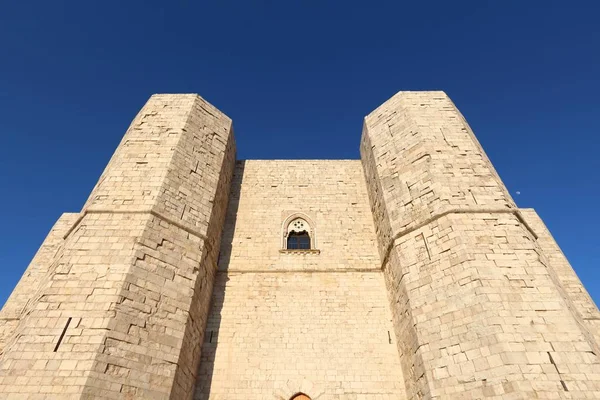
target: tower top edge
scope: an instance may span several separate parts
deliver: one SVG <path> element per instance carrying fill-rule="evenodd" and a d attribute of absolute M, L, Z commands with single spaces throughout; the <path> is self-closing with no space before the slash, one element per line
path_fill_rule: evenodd
<path fill-rule="evenodd" d="M 182 92 L 177 93 L 173 92 L 166 92 L 162 93 L 155 93 L 151 95 L 154 96 L 168 95 L 183 96 L 201 96 L 197 93 L 190 92 L 186 92 L 180 93 Z"/>
<path fill-rule="evenodd" d="M 156 93 L 151 95 L 148 101 L 149 102 L 157 101 L 160 102 L 180 101 L 191 102 L 202 105 L 202 107 L 209 107 L 212 111 L 217 113 L 222 117 L 228 119 L 232 124 L 232 118 L 226 114 L 217 107 L 203 97 L 196 93 Z"/>
<path fill-rule="evenodd" d="M 439 98 L 449 99 L 449 97 L 444 90 L 439 90 L 417 91 L 407 91 L 403 90 L 399 91 L 382 103 L 364 117 L 365 120 L 373 115 L 379 113 L 383 109 L 387 107 L 392 103 L 395 103 L 406 99 L 410 101 L 421 100 L 425 100 L 423 101 Z"/>
<path fill-rule="evenodd" d="M 204 100 L 204 98 L 197 93 L 155 93 L 150 96 L 151 98 L 160 97 L 181 97 L 185 98 L 186 97 L 190 97 L 199 98 Z"/>

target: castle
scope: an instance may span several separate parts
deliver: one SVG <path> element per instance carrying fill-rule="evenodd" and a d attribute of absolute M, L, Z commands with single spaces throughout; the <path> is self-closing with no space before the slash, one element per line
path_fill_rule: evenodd
<path fill-rule="evenodd" d="M 359 160 L 237 160 L 232 121 L 215 107 L 194 94 L 154 94 L 136 116 L 80 213 L 65 213 L 58 219 L 0 313 L 0 399 L 149 399 L 278 400 L 489 399 L 600 399 L 600 313 L 534 209 L 518 209 L 460 112 L 444 92 L 400 92 L 364 118 Z"/>

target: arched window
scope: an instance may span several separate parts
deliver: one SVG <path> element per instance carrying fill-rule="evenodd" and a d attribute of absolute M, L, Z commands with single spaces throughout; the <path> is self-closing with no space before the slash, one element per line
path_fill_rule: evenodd
<path fill-rule="evenodd" d="M 303 214 L 298 213 L 292 215 L 285 220 L 283 227 L 283 250 L 308 250 L 315 251 L 316 245 L 315 246 L 314 226 L 309 222 L 308 217 Z"/>
<path fill-rule="evenodd" d="M 299 393 L 295 395 L 289 400 L 312 400 L 308 396 L 302 393 Z"/>
<path fill-rule="evenodd" d="M 287 249 L 307 249 L 307 250 L 311 248 L 310 243 L 310 237 L 307 231 L 302 231 L 300 232 L 289 232 L 287 240 Z"/>

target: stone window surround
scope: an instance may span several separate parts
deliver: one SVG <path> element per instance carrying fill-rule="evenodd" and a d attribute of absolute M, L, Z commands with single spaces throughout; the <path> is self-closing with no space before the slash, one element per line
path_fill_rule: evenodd
<path fill-rule="evenodd" d="M 321 252 L 317 248 L 316 226 L 312 219 L 307 214 L 300 212 L 296 212 L 289 215 L 282 223 L 281 240 L 281 246 L 280 253 L 305 254 L 318 254 Z M 292 223 L 297 220 L 302 220 L 307 226 L 306 230 L 310 238 L 310 249 L 287 249 L 287 240 L 289 232 L 293 230 Z"/>

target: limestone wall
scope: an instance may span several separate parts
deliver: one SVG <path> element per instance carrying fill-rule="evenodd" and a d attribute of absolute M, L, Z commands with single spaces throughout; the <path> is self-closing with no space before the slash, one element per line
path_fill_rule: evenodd
<path fill-rule="evenodd" d="M 34 304 L 35 294 L 40 291 L 46 281 L 51 278 L 50 273 L 53 261 L 64 245 L 64 236 L 73 226 L 79 216 L 77 213 L 63 213 L 52 228 L 29 265 L 0 312 L 0 355 L 3 351 L 7 341 L 14 336 L 14 332 L 22 316 L 27 314 L 32 308 Z"/>
<path fill-rule="evenodd" d="M 408 398 L 512 398 L 517 399 L 594 398 L 600 396 L 600 362 L 594 337 L 575 309 L 572 298 L 565 290 L 562 280 L 546 261 L 547 257 L 534 232 L 520 213 L 463 117 L 443 92 L 400 92 L 365 118 L 361 150 L 372 210 L 378 227 L 378 237 Z"/>
<path fill-rule="evenodd" d="M 265 270 L 301 270 L 369 269 L 378 268 L 380 261 L 376 246 L 376 239 L 360 160 L 248 160 L 237 162 L 232 187 L 232 192 L 225 225 L 219 266 L 220 270 L 240 271 Z M 298 212 L 306 214 L 314 226 L 316 237 L 316 247 L 321 253 L 303 255 L 282 253 L 283 224 L 287 217 Z"/>
<path fill-rule="evenodd" d="M 564 294 L 568 297 L 572 304 L 575 312 L 595 337 L 596 343 L 600 343 L 600 311 L 578 277 L 574 270 L 540 217 L 534 209 L 521 209 L 521 214 L 536 234 L 538 244 L 543 251 L 546 265 L 554 271 L 564 290 Z"/>
<path fill-rule="evenodd" d="M 216 280 L 211 311 L 204 343 L 196 395 L 195 399 L 290 399 L 294 393 L 303 392 L 312 398 L 327 399 L 404 399 L 404 384 L 391 324 L 385 288 L 381 274 L 374 272 L 322 272 L 318 273 L 241 273 L 219 274 Z"/>
<path fill-rule="evenodd" d="M 234 177 L 212 305 L 203 347 L 195 399 L 288 399 L 302 391 L 312 398 L 327 399 L 404 399 L 404 386 L 376 244 L 376 239 L 360 161 L 284 160 L 238 162 Z M 289 215 L 298 212 L 306 213 L 314 224 L 318 253 L 282 252 L 282 223 Z"/>
<path fill-rule="evenodd" d="M 31 312 L 21 316 L 15 332 L 0 359 L 0 393 L 3 397 L 25 399 L 52 398 L 77 399 L 183 399 L 191 397 L 213 281 L 235 155 L 230 119 L 196 95 L 156 95 L 151 98 L 134 120 L 76 221 L 64 235 L 64 244 L 49 266 L 49 278 L 31 300 Z"/>
<path fill-rule="evenodd" d="M 153 95 L 135 118 L 80 213 L 65 214 L 57 221 L 0 314 L 0 398 L 29 400 L 46 399 L 288 399 L 299 391 L 319 400 L 338 399 L 591 399 L 600 398 L 600 313 L 538 215 L 517 208 L 464 118 L 444 92 L 400 92 L 366 117 L 361 142 L 361 160 L 310 160 L 236 161 L 231 120 L 197 95 Z M 306 251 L 285 249 L 286 222 L 299 215 L 309 224 L 313 247 Z"/>

